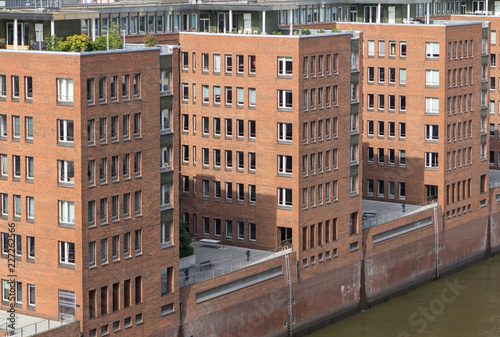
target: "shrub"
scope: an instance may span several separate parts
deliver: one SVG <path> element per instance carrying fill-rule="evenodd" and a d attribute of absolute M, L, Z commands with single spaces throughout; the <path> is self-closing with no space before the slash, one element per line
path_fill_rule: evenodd
<path fill-rule="evenodd" d="M 334 33 L 338 33 L 342 31 L 341 30 L 336 28 L 332 28 L 332 32 Z"/>
<path fill-rule="evenodd" d="M 194 254 L 194 248 L 190 246 L 190 244 L 192 240 L 189 234 L 187 229 L 188 225 L 184 220 L 180 220 L 182 221 L 179 221 L 179 240 L 180 244 L 179 251 L 180 258 L 189 256 Z"/>
<path fill-rule="evenodd" d="M 6 44 L 4 42 L 0 42 L 0 49 L 6 49 Z"/>
<path fill-rule="evenodd" d="M 144 39 L 144 44 L 145 42 L 146 47 L 153 47 L 157 45 L 158 43 L 156 37 L 152 34 L 147 34 Z"/>
<path fill-rule="evenodd" d="M 301 30 L 301 35 L 309 35 L 311 34 L 309 28 L 307 27 L 303 27 Z"/>

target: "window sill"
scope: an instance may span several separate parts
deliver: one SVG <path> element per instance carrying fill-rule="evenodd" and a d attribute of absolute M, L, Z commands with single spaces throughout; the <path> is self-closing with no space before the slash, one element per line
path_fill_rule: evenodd
<path fill-rule="evenodd" d="M 75 270 L 75 265 L 73 264 L 59 263 L 59 267 L 62 268 L 68 269 Z"/>
<path fill-rule="evenodd" d="M 277 209 L 284 210 L 292 210 L 292 206 L 280 205 L 279 206 L 278 204 Z"/>
<path fill-rule="evenodd" d="M 60 223 L 59 222 L 58 227 L 64 228 L 73 229 L 75 228 L 75 224 L 67 223 Z"/>

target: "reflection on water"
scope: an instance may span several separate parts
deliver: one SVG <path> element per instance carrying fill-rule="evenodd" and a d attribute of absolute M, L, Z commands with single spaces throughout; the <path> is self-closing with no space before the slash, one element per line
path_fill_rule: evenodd
<path fill-rule="evenodd" d="M 465 337 L 479 336 L 496 337 L 500 336 L 500 257 L 495 257 L 470 267 L 463 271 L 443 278 L 436 282 L 429 283 L 405 295 L 376 306 L 329 326 L 308 336 L 310 337 L 344 336 L 397 337 L 422 336 L 431 337 Z"/>

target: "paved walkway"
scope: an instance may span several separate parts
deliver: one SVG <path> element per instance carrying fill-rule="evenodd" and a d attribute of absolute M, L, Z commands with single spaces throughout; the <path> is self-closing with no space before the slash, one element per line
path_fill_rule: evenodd
<path fill-rule="evenodd" d="M 405 204 L 405 212 L 403 213 L 402 203 L 387 202 L 383 201 L 367 200 L 363 200 L 362 202 L 363 216 L 363 228 L 371 227 L 378 225 L 404 217 L 410 213 L 418 210 L 425 207 L 421 205 L 415 205 Z"/>
<path fill-rule="evenodd" d="M 228 273 L 268 259 L 273 258 L 280 254 L 274 252 L 223 245 L 204 244 L 198 241 L 195 241 L 190 244 L 194 247 L 196 256 L 196 265 L 189 267 L 189 279 L 187 279 L 183 270 L 180 271 L 180 286 L 183 287 L 208 279 L 223 275 Z M 206 261 L 210 261 L 213 267 L 200 272 L 200 264 Z M 247 262 L 247 251 L 250 251 L 250 258 Z"/>

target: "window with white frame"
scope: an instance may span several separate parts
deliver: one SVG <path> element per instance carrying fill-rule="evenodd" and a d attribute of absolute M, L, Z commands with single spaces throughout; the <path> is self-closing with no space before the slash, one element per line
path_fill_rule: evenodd
<path fill-rule="evenodd" d="M 73 79 L 63 79 L 59 78 L 57 80 L 58 98 L 58 102 L 73 102 Z"/>
<path fill-rule="evenodd" d="M 74 202 L 64 201 L 59 201 L 59 223 L 71 224 L 75 225 L 75 213 Z"/>
<path fill-rule="evenodd" d="M 292 76 L 293 66 L 293 61 L 291 57 L 278 57 L 278 75 L 283 76 Z"/>
<path fill-rule="evenodd" d="M 292 91 L 290 90 L 278 90 L 278 108 L 292 108 L 293 104 L 292 103 Z"/>
<path fill-rule="evenodd" d="M 425 112 L 428 114 L 438 114 L 439 112 L 439 98 L 435 98 L 427 97 L 425 98 L 426 108 Z"/>
<path fill-rule="evenodd" d="M 438 166 L 438 153 L 428 152 L 426 152 L 425 155 L 425 167 L 437 168 Z"/>
<path fill-rule="evenodd" d="M 58 160 L 58 164 L 59 180 L 60 183 L 66 183 L 73 184 L 74 182 L 74 161 Z"/>
<path fill-rule="evenodd" d="M 282 188 L 278 188 L 278 206 L 292 207 L 292 189 Z"/>
<path fill-rule="evenodd" d="M 74 142 L 74 124 L 73 120 L 58 120 L 58 141 L 62 143 L 67 143 Z"/>
<path fill-rule="evenodd" d="M 426 86 L 438 87 L 439 85 L 439 70 L 426 70 Z"/>
<path fill-rule="evenodd" d="M 439 43 L 437 42 L 427 42 L 426 45 L 426 57 L 429 58 L 439 58 L 439 51 L 440 53 L 439 47 Z"/>
<path fill-rule="evenodd" d="M 62 264 L 75 264 L 75 244 L 70 242 L 59 241 L 59 262 Z"/>

